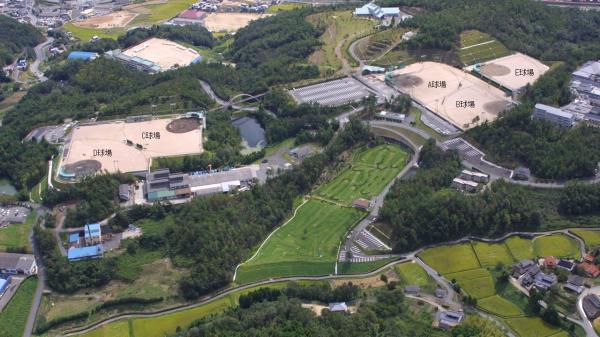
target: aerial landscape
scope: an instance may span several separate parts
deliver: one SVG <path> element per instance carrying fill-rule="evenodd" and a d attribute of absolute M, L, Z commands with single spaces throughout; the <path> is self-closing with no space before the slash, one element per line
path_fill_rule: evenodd
<path fill-rule="evenodd" d="M 0 337 L 243 337 L 247 336 L 586 337 L 600 337 L 600 1 L 590 0 L 101 0 L 0 0 Z"/>

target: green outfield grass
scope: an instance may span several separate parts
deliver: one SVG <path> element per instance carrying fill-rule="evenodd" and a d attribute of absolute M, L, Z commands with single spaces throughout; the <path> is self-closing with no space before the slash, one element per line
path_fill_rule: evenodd
<path fill-rule="evenodd" d="M 515 331 L 519 336 L 524 337 L 547 337 L 562 331 L 557 327 L 552 326 L 544 322 L 541 318 L 537 317 L 523 317 L 521 318 L 513 318 L 505 320 L 509 327 Z"/>
<path fill-rule="evenodd" d="M 584 230 L 574 229 L 569 231 L 583 239 L 586 245 L 590 248 L 600 245 L 600 231 L 588 230 Z"/>
<path fill-rule="evenodd" d="M 470 30 L 460 33 L 460 46 L 458 51 L 458 55 L 462 63 L 469 65 L 477 63 L 480 63 L 494 59 L 512 54 L 504 45 L 488 34 L 474 30 Z"/>
<path fill-rule="evenodd" d="M 5 251 L 10 248 L 18 248 L 25 247 L 28 252 L 31 252 L 31 249 L 29 241 L 29 237 L 32 228 L 37 218 L 37 215 L 35 211 L 32 211 L 27 217 L 24 224 L 12 224 L 4 228 L 0 228 L 0 251 Z"/>
<path fill-rule="evenodd" d="M 467 270 L 476 269 L 481 267 L 474 253 L 470 243 L 457 245 L 441 246 L 427 249 L 420 253 L 419 257 L 425 261 L 430 266 L 441 274 L 445 274 L 454 273 Z"/>
<path fill-rule="evenodd" d="M 481 299 L 495 295 L 495 288 L 493 279 L 488 270 L 482 268 L 480 269 L 468 270 L 466 271 L 445 275 L 446 278 L 450 280 L 455 280 L 461 286 L 463 290 L 476 299 Z"/>
<path fill-rule="evenodd" d="M 492 244 L 474 241 L 472 245 L 478 258 L 480 263 L 483 267 L 490 266 L 494 266 L 500 262 L 506 265 L 510 265 L 514 262 L 513 258 L 508 249 L 506 245 L 503 243 Z"/>
<path fill-rule="evenodd" d="M 550 256 L 580 259 L 581 255 L 577 242 L 577 241 L 565 235 L 559 234 L 554 234 L 552 235 L 544 236 L 534 239 L 533 246 L 534 255 L 539 257 Z"/>
<path fill-rule="evenodd" d="M 242 266 L 238 271 L 238 278 L 235 282 L 263 279 L 276 276 L 297 275 L 319 275 L 332 273 L 337 256 L 338 248 L 348 230 L 364 217 L 365 213 L 354 209 L 342 207 L 321 200 L 310 199 L 298 209 L 295 217 L 273 234 L 261 248 L 256 257 Z M 326 269 L 330 271 L 324 273 Z"/>
<path fill-rule="evenodd" d="M 521 316 L 525 313 L 517 306 L 513 303 L 502 297 L 497 295 L 494 295 L 489 297 L 481 299 L 478 299 L 477 304 L 478 307 L 495 315 L 505 318 L 516 317 Z"/>
<path fill-rule="evenodd" d="M 525 259 L 530 259 L 534 257 L 533 246 L 531 240 L 523 238 L 517 236 L 513 236 L 504 241 L 505 243 L 514 258 L 519 261 Z"/>
<path fill-rule="evenodd" d="M 403 263 L 395 266 L 395 269 L 401 279 L 405 284 L 414 285 L 424 286 L 429 284 L 433 281 L 421 266 L 415 263 Z"/>
<path fill-rule="evenodd" d="M 72 33 L 75 37 L 79 39 L 83 42 L 88 42 L 93 36 L 97 36 L 101 38 L 108 38 L 116 40 L 120 35 L 124 34 L 126 30 L 123 28 L 99 29 L 78 27 L 71 23 L 67 23 L 62 27 L 66 30 Z"/>
<path fill-rule="evenodd" d="M 37 277 L 29 277 L 21 283 L 15 295 L 12 297 L 7 305 L 0 314 L 0 336 L 5 337 L 21 337 L 23 333 L 31 305 L 33 300 L 37 285 Z"/>
<path fill-rule="evenodd" d="M 352 160 L 348 168 L 343 171 L 334 179 L 330 182 L 320 187 L 315 194 L 324 198 L 349 205 L 357 198 L 363 198 L 370 199 L 381 191 L 403 168 L 406 164 L 408 156 L 407 152 L 397 145 L 387 144 L 380 145 L 357 154 Z"/>

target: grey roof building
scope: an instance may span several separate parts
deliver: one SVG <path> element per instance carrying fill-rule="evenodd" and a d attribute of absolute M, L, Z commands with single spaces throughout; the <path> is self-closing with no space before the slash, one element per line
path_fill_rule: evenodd
<path fill-rule="evenodd" d="M 130 200 L 130 186 L 127 184 L 121 184 L 119 187 L 119 197 L 121 201 L 126 201 Z"/>
<path fill-rule="evenodd" d="M 545 120 L 562 127 L 572 127 L 575 121 L 574 115 L 572 113 L 564 111 L 559 108 L 557 108 L 539 103 L 538 102 L 535 106 L 533 113 L 532 118 L 540 120 Z"/>
<path fill-rule="evenodd" d="M 345 302 L 335 302 L 329 304 L 329 310 L 332 312 L 347 312 L 348 310 L 348 308 Z"/>
<path fill-rule="evenodd" d="M 37 266 L 35 258 L 32 254 L 1 253 L 0 253 L 0 272 L 13 275 L 18 274 L 32 275 L 37 273 Z"/>
<path fill-rule="evenodd" d="M 406 285 L 404 289 L 405 294 L 413 295 L 417 295 L 420 294 L 421 289 L 420 288 L 418 285 Z"/>
<path fill-rule="evenodd" d="M 464 312 L 460 311 L 443 311 L 438 314 L 439 324 L 439 328 L 450 329 L 456 326 L 461 322 L 464 317 Z"/>
<path fill-rule="evenodd" d="M 590 294 L 590 295 L 585 296 L 582 302 L 582 306 L 585 313 L 587 317 L 591 320 L 597 318 L 600 314 L 600 298 L 598 298 L 598 296 L 594 294 Z"/>
<path fill-rule="evenodd" d="M 546 290 L 553 286 L 557 284 L 558 280 L 556 275 L 552 274 L 546 274 L 542 272 L 539 272 L 535 277 L 535 287 L 541 290 Z"/>

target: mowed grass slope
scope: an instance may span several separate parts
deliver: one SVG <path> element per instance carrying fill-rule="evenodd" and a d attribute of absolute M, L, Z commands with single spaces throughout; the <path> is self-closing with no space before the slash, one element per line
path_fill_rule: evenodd
<path fill-rule="evenodd" d="M 295 275 L 319 275 L 332 273 L 337 256 L 338 249 L 345 233 L 360 220 L 364 217 L 365 213 L 351 208 L 342 207 L 331 203 L 314 199 L 310 199 L 299 208 L 295 216 L 287 223 L 275 232 L 261 248 L 255 258 L 243 264 L 238 271 L 236 282 L 245 283 L 271 277 Z"/>
<path fill-rule="evenodd" d="M 370 199 L 381 192 L 385 187 L 402 169 L 406 164 L 408 157 L 407 152 L 397 145 L 385 144 L 367 150 L 355 155 L 348 168 L 342 171 L 336 178 L 319 188 L 315 194 L 323 198 L 347 205 L 351 205 L 352 201 L 358 198 L 363 198 Z"/>
<path fill-rule="evenodd" d="M 468 30 L 460 33 L 460 44 L 458 52 L 458 56 L 462 63 L 469 65 L 477 63 L 480 63 L 494 59 L 512 54 L 505 46 L 490 35 L 476 30 Z"/>
<path fill-rule="evenodd" d="M 563 234 L 554 234 L 535 238 L 533 241 L 533 247 L 534 255 L 539 257 L 550 256 L 580 259 L 581 253 L 577 241 Z"/>
<path fill-rule="evenodd" d="M 23 333 L 31 305 L 33 300 L 37 285 L 37 277 L 30 277 L 21 283 L 15 295 L 12 297 L 7 305 L 0 314 L 0 336 L 5 337 L 21 337 Z"/>
<path fill-rule="evenodd" d="M 480 268 L 481 267 L 470 243 L 465 244 L 449 245 L 427 249 L 420 253 L 419 257 L 430 266 L 442 275 Z"/>

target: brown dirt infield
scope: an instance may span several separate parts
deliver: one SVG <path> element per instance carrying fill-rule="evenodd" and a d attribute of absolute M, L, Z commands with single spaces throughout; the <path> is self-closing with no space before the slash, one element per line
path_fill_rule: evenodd
<path fill-rule="evenodd" d="M 487 76 L 502 76 L 507 75 L 511 73 L 511 70 L 507 67 L 502 65 L 494 64 L 485 64 L 481 66 L 481 73 Z"/>
<path fill-rule="evenodd" d="M 200 126 L 199 120 L 194 118 L 182 118 L 171 121 L 166 127 L 167 131 L 174 133 L 186 133 L 192 131 L 196 129 Z"/>
<path fill-rule="evenodd" d="M 92 174 L 98 172 L 102 167 L 101 163 L 97 160 L 81 160 L 71 164 L 64 165 L 62 170 L 66 173 L 72 173 L 78 176 L 82 176 Z"/>
<path fill-rule="evenodd" d="M 395 80 L 396 84 L 402 87 L 414 87 L 418 86 L 423 83 L 423 81 L 420 77 L 412 75 L 405 75 L 403 76 L 398 76 Z"/>

